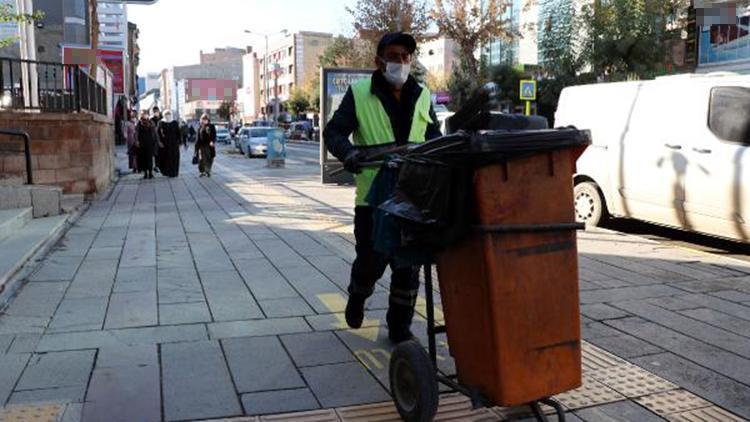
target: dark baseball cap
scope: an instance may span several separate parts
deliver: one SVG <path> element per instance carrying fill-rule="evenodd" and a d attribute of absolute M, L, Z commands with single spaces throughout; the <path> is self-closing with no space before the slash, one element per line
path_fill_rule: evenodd
<path fill-rule="evenodd" d="M 414 38 L 409 34 L 402 32 L 392 32 L 384 35 L 381 39 L 378 44 L 377 50 L 377 54 L 381 55 L 385 47 L 391 45 L 400 45 L 405 47 L 410 54 L 414 53 L 416 49 L 416 42 Z"/>

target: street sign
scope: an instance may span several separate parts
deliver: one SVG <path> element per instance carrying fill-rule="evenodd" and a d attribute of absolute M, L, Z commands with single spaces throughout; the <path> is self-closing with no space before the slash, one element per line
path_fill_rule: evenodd
<path fill-rule="evenodd" d="M 520 80 L 520 100 L 529 101 L 536 101 L 537 86 L 535 80 Z"/>

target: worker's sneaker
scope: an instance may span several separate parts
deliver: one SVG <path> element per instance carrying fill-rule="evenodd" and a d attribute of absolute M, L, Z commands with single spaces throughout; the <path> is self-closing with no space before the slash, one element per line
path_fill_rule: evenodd
<path fill-rule="evenodd" d="M 361 328 L 363 322 L 364 316 L 364 310 L 366 298 L 354 295 L 350 295 L 347 304 L 345 311 L 345 318 L 347 323 L 350 328 L 356 329 Z"/>
<path fill-rule="evenodd" d="M 401 343 L 410 340 L 415 339 L 415 337 L 409 328 L 396 328 L 390 329 L 389 327 L 389 331 L 388 335 L 391 342 L 395 344 Z"/>

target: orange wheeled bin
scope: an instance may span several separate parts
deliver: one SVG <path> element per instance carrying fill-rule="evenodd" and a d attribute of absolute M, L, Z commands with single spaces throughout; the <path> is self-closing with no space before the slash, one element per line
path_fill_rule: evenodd
<path fill-rule="evenodd" d="M 389 376 L 394 402 L 400 415 L 407 421 L 431 421 L 438 408 L 438 382 L 470 397 L 474 406 L 506 406 L 529 405 L 538 420 L 546 420 L 539 403 L 553 406 L 560 422 L 566 420 L 562 406 L 550 397 L 581 386 L 581 352 L 576 231 L 584 226 L 575 221 L 573 205 L 573 179 L 576 161 L 590 143 L 590 134 L 573 128 L 551 130 L 462 134 L 433 142 L 402 160 L 432 165 L 437 169 L 450 169 L 455 164 L 441 159 L 463 157 L 470 161 L 459 186 L 468 187 L 471 192 L 461 209 L 467 222 L 468 234 L 446 242 L 448 246 L 435 255 L 445 326 L 437 326 L 434 318 L 431 266 L 426 264 L 424 273 L 427 325 L 428 353 L 418 341 L 400 343 L 391 354 Z M 441 196 L 429 181 L 442 179 L 428 174 L 422 184 L 408 192 L 405 184 L 396 201 L 380 208 L 395 213 L 414 205 L 421 213 L 430 214 L 433 199 Z M 443 375 L 437 371 L 436 335 L 446 333 L 450 352 L 455 361 L 456 375 Z M 414 192 L 423 196 L 417 199 L 407 197 Z M 409 171 L 401 169 L 401 176 L 408 178 Z M 403 212 L 403 218 L 420 214 Z"/>
<path fill-rule="evenodd" d="M 576 161 L 585 147 L 576 147 L 543 153 L 478 169 L 474 175 L 473 184 L 477 226 L 469 238 L 438 255 L 437 265 L 442 302 L 451 354 L 455 359 L 459 383 L 478 389 L 482 395 L 498 405 L 507 406 L 526 404 L 581 386 L 581 354 L 576 231 L 573 203 L 573 178 Z"/>

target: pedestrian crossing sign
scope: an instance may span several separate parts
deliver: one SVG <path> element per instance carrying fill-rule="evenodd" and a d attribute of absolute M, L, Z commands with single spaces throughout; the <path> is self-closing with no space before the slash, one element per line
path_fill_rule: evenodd
<path fill-rule="evenodd" d="M 520 100 L 529 101 L 536 101 L 536 94 L 537 88 L 535 80 L 520 80 Z"/>

